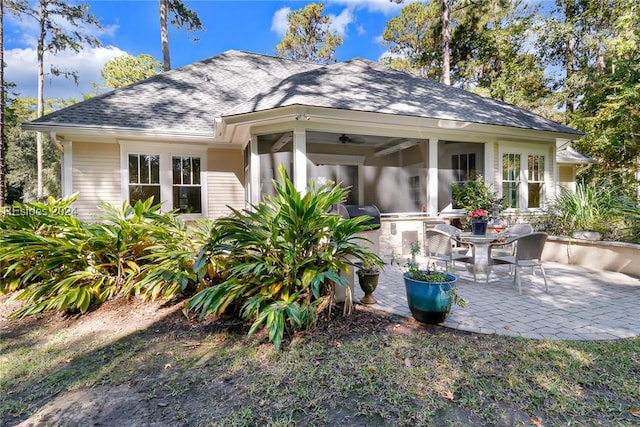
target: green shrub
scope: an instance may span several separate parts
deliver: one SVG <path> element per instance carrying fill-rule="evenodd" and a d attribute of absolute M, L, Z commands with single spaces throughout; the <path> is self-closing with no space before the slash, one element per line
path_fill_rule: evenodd
<path fill-rule="evenodd" d="M 213 240 L 204 246 L 196 262 L 196 271 L 201 270 L 209 258 L 225 258 L 228 277 L 224 282 L 201 291 L 189 301 L 188 307 L 204 316 L 212 314 L 219 315 L 230 309 L 241 317 L 253 322 L 250 334 L 265 326 L 269 332 L 269 338 L 278 348 L 287 332 L 297 329 L 307 329 L 315 323 L 319 312 L 331 308 L 334 285 L 346 286 L 346 278 L 339 273 L 359 261 L 382 266 L 382 260 L 362 246 L 362 239 L 355 234 L 367 228 L 361 223 L 367 219 L 362 217 L 345 220 L 328 212 L 332 205 L 344 202 L 348 190 L 327 184 L 317 188 L 312 180 L 306 194 L 301 195 L 291 182 L 284 168 L 279 168 L 279 181 L 274 181 L 276 196 L 268 196 L 251 211 L 233 211 L 231 216 L 218 219 L 213 225 L 211 235 Z"/>
<path fill-rule="evenodd" d="M 18 291 L 14 297 L 26 303 L 12 315 L 20 317 L 48 310 L 58 310 L 64 312 L 86 312 L 89 308 L 117 295 L 127 296 L 137 294 L 150 298 L 171 298 L 186 290 L 199 279 L 192 268 L 199 246 L 196 239 L 189 235 L 184 225 L 173 212 L 161 214 L 159 205 L 152 205 L 153 200 L 140 201 L 131 207 L 126 201 L 119 210 L 106 202 L 100 206 L 102 222 L 86 223 L 71 215 L 71 205 L 76 199 L 76 195 L 62 200 L 49 199 L 47 203 L 16 203 L 0 221 L 0 246 L 4 249 L 0 255 L 0 293 Z"/>
<path fill-rule="evenodd" d="M 577 183 L 575 192 L 563 187 L 551 206 L 552 215 L 555 219 L 552 224 L 557 234 L 570 235 L 573 231 L 584 230 L 600 232 L 606 237 L 615 238 L 619 237 L 618 231 L 623 229 L 625 226 L 621 209 L 629 203 L 617 189 L 604 186 L 600 187 L 590 186 L 583 183 Z"/>

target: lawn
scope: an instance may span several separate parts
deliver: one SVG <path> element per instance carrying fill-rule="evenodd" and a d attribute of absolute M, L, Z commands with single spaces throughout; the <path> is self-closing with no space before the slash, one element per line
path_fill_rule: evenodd
<path fill-rule="evenodd" d="M 436 326 L 428 326 L 357 304 L 355 313 L 346 319 L 336 313 L 311 332 L 297 333 L 276 350 L 264 333 L 247 338 L 248 325 L 234 319 L 195 319 L 184 316 L 182 302 L 164 306 L 116 299 L 81 317 L 65 317 L 51 312 L 15 321 L 5 318 L 17 305 L 2 297 L 0 301 L 0 426 L 27 425 L 175 426 L 180 425 L 248 426 L 261 425 L 286 426 L 311 425 L 325 426 L 448 425 L 456 426 L 575 425 L 638 426 L 640 421 L 640 338 L 603 342 L 571 342 L 541 341 L 465 333 Z"/>

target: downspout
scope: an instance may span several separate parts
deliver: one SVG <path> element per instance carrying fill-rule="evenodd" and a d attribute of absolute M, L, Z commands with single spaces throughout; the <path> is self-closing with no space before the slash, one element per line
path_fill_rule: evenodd
<path fill-rule="evenodd" d="M 51 131 L 50 134 L 50 138 L 55 147 L 57 148 L 59 152 L 64 154 L 64 147 L 59 143 L 57 139 L 56 133 L 55 131 Z"/>

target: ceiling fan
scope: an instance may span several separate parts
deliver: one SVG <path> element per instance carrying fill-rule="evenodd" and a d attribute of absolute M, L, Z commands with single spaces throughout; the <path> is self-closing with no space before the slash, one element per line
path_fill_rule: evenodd
<path fill-rule="evenodd" d="M 343 133 L 339 138 L 338 136 L 338 141 L 342 143 L 343 144 L 349 143 L 354 144 L 360 144 L 365 142 L 365 141 L 352 138 Z"/>

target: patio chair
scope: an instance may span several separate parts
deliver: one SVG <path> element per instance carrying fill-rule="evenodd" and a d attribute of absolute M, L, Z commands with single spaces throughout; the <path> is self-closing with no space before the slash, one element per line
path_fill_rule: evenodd
<path fill-rule="evenodd" d="M 441 261 L 445 262 L 445 268 L 447 268 L 450 262 L 455 269 L 455 261 L 469 262 L 471 258 L 469 255 L 461 253 L 455 250 L 454 249 L 457 239 L 453 236 L 445 232 L 435 229 L 425 230 L 425 238 L 426 246 L 425 255 L 431 260 Z"/>
<path fill-rule="evenodd" d="M 509 227 L 505 230 L 505 234 L 510 238 L 516 237 L 521 235 L 533 233 L 534 229 L 532 225 L 528 223 L 518 223 Z M 492 246 L 491 252 L 493 256 L 510 256 L 515 254 L 515 241 L 508 244 L 506 242 L 502 244 L 497 244 Z"/>
<path fill-rule="evenodd" d="M 515 243 L 515 251 L 514 255 L 504 256 L 491 256 L 490 262 L 494 265 L 506 264 L 514 267 L 515 271 L 514 276 L 514 283 L 518 284 L 519 294 L 522 294 L 520 268 L 525 267 L 531 267 L 534 275 L 534 267 L 538 266 L 541 270 L 545 286 L 545 292 L 548 292 L 548 287 L 546 275 L 543 267 L 541 258 L 545 243 L 548 235 L 543 232 L 535 232 L 508 239 L 506 243 Z"/>
<path fill-rule="evenodd" d="M 455 251 L 461 254 L 466 253 L 468 248 L 464 247 L 460 247 L 460 243 L 458 239 L 462 231 L 462 230 L 450 224 L 437 224 L 432 228 L 435 230 L 441 231 L 446 233 L 453 237 L 452 244 Z"/>

